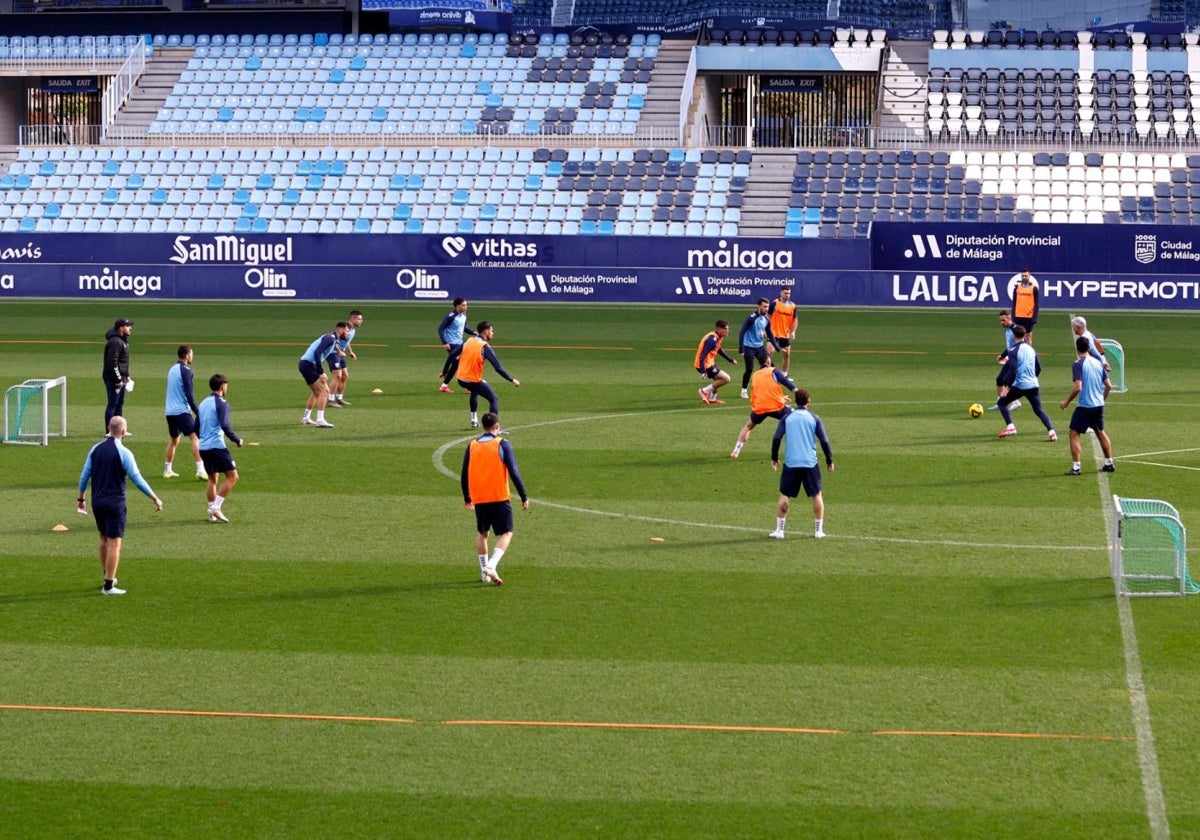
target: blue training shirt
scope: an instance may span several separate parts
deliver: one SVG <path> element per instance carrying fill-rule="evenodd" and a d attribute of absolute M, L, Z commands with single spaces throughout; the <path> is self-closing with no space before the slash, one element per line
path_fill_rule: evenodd
<path fill-rule="evenodd" d="M 474 331 L 466 328 L 467 312 L 450 311 L 443 319 L 438 328 L 438 335 L 441 343 L 448 344 L 452 347 L 463 343 L 465 334 L 475 335 Z"/>
<path fill-rule="evenodd" d="M 1036 352 L 1032 346 L 1022 340 L 1009 355 L 1002 378 L 1014 387 L 1023 390 L 1031 390 L 1041 388 L 1038 377 L 1041 367 Z"/>
<path fill-rule="evenodd" d="M 1077 359 L 1072 366 L 1073 381 L 1081 381 L 1081 388 L 1078 398 L 1078 406 L 1086 408 L 1098 408 L 1105 404 L 1105 389 L 1104 384 L 1108 377 L 1102 363 L 1091 355 Z"/>
<path fill-rule="evenodd" d="M 226 435 L 237 444 L 241 444 L 241 438 L 230 428 L 228 402 L 217 393 L 213 393 L 200 404 L 198 428 L 199 446 L 200 450 L 209 450 L 226 448 L 225 437 Z"/>
<path fill-rule="evenodd" d="M 301 360 L 317 364 L 327 356 L 330 348 L 333 346 L 337 339 L 336 334 L 331 332 L 321 336 L 310 344 L 306 351 L 301 355 Z"/>
<path fill-rule="evenodd" d="M 169 369 L 167 376 L 165 406 L 165 416 L 172 416 L 184 414 L 190 412 L 194 414 L 198 412 L 198 408 L 195 402 L 193 386 L 194 380 L 193 371 L 181 360 Z"/>
<path fill-rule="evenodd" d="M 133 454 L 117 438 L 107 437 L 90 449 L 84 463 L 78 485 L 79 496 L 83 495 L 90 481 L 92 486 L 92 507 L 119 507 L 125 504 L 125 478 L 129 478 L 142 493 L 153 499 L 153 491 L 140 472 Z"/>
<path fill-rule="evenodd" d="M 748 316 L 744 322 L 739 334 L 739 348 L 757 349 L 764 347 L 768 339 L 774 344 L 774 337 L 770 327 L 770 320 L 768 316 L 755 311 Z"/>
<path fill-rule="evenodd" d="M 354 339 L 356 332 L 356 328 L 350 327 L 346 339 L 336 338 L 336 333 L 333 345 L 326 354 L 326 357 L 332 357 L 338 355 L 337 348 L 344 354 L 347 349 Z"/>
<path fill-rule="evenodd" d="M 811 468 L 817 465 L 816 446 L 819 441 L 825 456 L 827 466 L 833 462 L 833 454 L 821 418 L 805 408 L 796 408 L 778 424 L 772 443 L 771 456 L 772 461 L 778 461 L 780 442 L 785 439 L 783 464 L 787 467 L 796 468 L 802 467 Z"/>

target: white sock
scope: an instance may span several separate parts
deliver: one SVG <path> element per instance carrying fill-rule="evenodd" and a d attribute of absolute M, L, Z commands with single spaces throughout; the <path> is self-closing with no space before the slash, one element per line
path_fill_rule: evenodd
<path fill-rule="evenodd" d="M 205 470 L 203 460 L 195 460 L 196 471 L 200 472 Z"/>
<path fill-rule="evenodd" d="M 786 517 L 777 517 L 777 521 L 776 530 L 782 532 L 785 530 L 786 522 Z"/>
<path fill-rule="evenodd" d="M 740 453 L 743 447 L 743 442 L 738 440 L 735 444 L 733 451 L 735 453 Z"/>
<path fill-rule="evenodd" d="M 316 418 L 318 422 L 324 421 L 324 410 L 318 410 L 316 414 Z"/>
<path fill-rule="evenodd" d="M 488 555 L 485 553 L 478 555 L 479 564 L 482 569 L 488 565 Z"/>
<path fill-rule="evenodd" d="M 303 419 L 309 419 L 311 416 L 311 409 L 305 409 L 303 416 L 302 414 Z"/>
<path fill-rule="evenodd" d="M 220 510 L 226 498 L 219 495 L 217 495 L 213 504 L 214 509 Z"/>
<path fill-rule="evenodd" d="M 823 531 L 823 518 L 816 518 L 814 521 L 814 531 L 819 532 Z"/>
<path fill-rule="evenodd" d="M 505 552 L 505 549 L 498 548 L 494 548 L 490 559 L 489 564 L 493 570 L 496 569 Z"/>
<path fill-rule="evenodd" d="M 1113 459 L 1111 458 L 1105 458 L 1103 463 L 1105 464 L 1103 465 L 1109 466 L 1113 465 Z"/>
<path fill-rule="evenodd" d="M 166 461 L 164 464 L 164 471 L 168 471 L 172 470 L 173 465 L 173 461 Z"/>

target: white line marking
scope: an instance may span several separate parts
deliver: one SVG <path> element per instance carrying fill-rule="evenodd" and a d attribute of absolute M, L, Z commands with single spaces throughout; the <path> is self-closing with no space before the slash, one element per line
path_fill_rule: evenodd
<path fill-rule="evenodd" d="M 1166 840 L 1171 836 L 1146 692 L 1130 599 L 1115 592 L 1126 668 L 1126 678 L 1136 738 L 1138 759 L 1141 772 L 1143 791 L 1151 836 L 1155 840 Z M 1107 474 L 1100 471 L 1098 483 L 1107 536 L 1112 534 L 1115 514 Z M 1094 457 L 1099 458 L 1102 454 L 1098 440 L 1093 436 L 1092 444 Z"/>
<path fill-rule="evenodd" d="M 1072 551 L 1095 551 L 1104 546 L 1008 544 L 993 542 L 975 542 L 951 540 L 933 540 L 855 535 L 830 534 L 832 539 L 910 545 L 939 545 L 952 547 L 1017 550 Z M 714 523 L 710 521 L 695 522 L 578 507 L 530 497 L 531 504 L 587 515 L 603 516 L 624 520 L 685 527 L 748 533 L 765 532 L 765 528 Z M 598 420 L 619 419 L 645 416 L 646 412 L 632 412 L 619 414 L 565 418 L 510 428 L 514 431 L 567 423 L 592 422 Z M 434 467 L 441 474 L 456 481 L 460 480 L 459 473 L 449 468 L 444 462 L 445 454 L 452 448 L 464 444 L 473 439 L 474 434 L 449 441 L 436 449 L 432 457 Z M 652 412 L 657 415 L 661 414 L 712 410 L 700 408 L 689 408 Z M 913 404 L 926 404 L 915 400 Z"/>
<path fill-rule="evenodd" d="M 1137 458 L 1154 456 L 1166 454 L 1175 454 L 1200 451 L 1200 448 L 1190 448 L 1167 450 L 1156 451 L 1136 453 L 1122 456 L 1122 458 Z"/>
<path fill-rule="evenodd" d="M 1186 470 L 1193 471 L 1200 471 L 1200 467 L 1196 467 L 1139 460 L 1131 460 L 1127 457 L 1120 458 L 1123 463 L 1133 463 L 1160 467 Z"/>

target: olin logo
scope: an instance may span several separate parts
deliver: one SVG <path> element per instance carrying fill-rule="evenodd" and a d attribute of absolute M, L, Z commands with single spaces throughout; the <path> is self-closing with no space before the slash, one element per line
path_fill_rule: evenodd
<path fill-rule="evenodd" d="M 682 287 L 676 287 L 675 291 L 676 295 L 681 295 L 702 296 L 706 294 L 700 276 L 681 276 Z"/>
<path fill-rule="evenodd" d="M 244 275 L 244 281 L 248 288 L 255 289 L 261 289 L 262 297 L 295 297 L 296 291 L 287 287 L 287 274 L 270 267 L 249 268 Z"/>
<path fill-rule="evenodd" d="M 913 233 L 912 238 L 914 247 L 911 249 L 906 249 L 903 255 L 907 258 L 912 258 L 915 254 L 917 257 L 924 258 L 928 256 L 941 259 L 942 255 L 936 236 L 931 234 L 922 235 Z"/>
<path fill-rule="evenodd" d="M 464 238 L 455 236 L 448 236 L 442 239 L 442 248 L 452 259 L 458 257 L 465 251 L 467 244 Z"/>
<path fill-rule="evenodd" d="M 413 297 L 420 298 L 440 299 L 449 297 L 449 292 L 440 288 L 440 276 L 429 272 L 422 268 L 411 269 L 405 268 L 397 271 L 395 280 L 400 289 L 413 291 Z"/>
<path fill-rule="evenodd" d="M 518 288 L 521 293 L 531 294 L 539 292 L 545 294 L 549 291 L 543 275 L 539 274 L 526 274 L 524 284 Z"/>

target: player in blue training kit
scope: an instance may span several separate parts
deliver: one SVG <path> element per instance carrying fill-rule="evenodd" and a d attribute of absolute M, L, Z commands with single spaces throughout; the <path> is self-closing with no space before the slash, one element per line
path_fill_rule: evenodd
<path fill-rule="evenodd" d="M 301 422 L 304 425 L 313 425 L 323 428 L 332 428 L 334 425 L 325 420 L 324 413 L 329 393 L 327 377 L 322 362 L 331 352 L 338 353 L 337 340 L 347 338 L 350 328 L 347 322 L 339 320 L 333 332 L 324 334 L 312 342 L 301 357 L 298 366 L 300 373 L 311 390 Z M 311 413 L 316 407 L 316 419 L 312 420 Z"/>
<path fill-rule="evenodd" d="M 1048 431 L 1048 439 L 1052 442 L 1057 441 L 1057 434 L 1051 420 L 1044 410 L 1040 398 L 1040 385 L 1038 377 L 1041 371 L 1041 365 L 1033 346 L 1027 342 L 1025 328 L 1018 324 L 1012 328 L 1016 343 L 1010 352 L 1001 374 L 1001 381 L 1007 388 L 1005 394 L 997 399 L 997 406 L 1006 424 L 1006 428 L 997 437 L 1004 438 L 1018 434 L 1010 413 L 1009 405 L 1022 397 L 1026 398 L 1037 417 L 1041 420 Z"/>
<path fill-rule="evenodd" d="M 354 310 L 349 313 L 347 322 L 348 328 L 346 337 L 336 339 L 334 346 L 327 354 L 330 374 L 328 405 L 342 407 L 351 405 L 343 398 L 348 378 L 348 361 L 357 359 L 352 344 L 358 327 L 362 325 L 363 317 L 361 311 Z"/>
<path fill-rule="evenodd" d="M 443 393 L 452 393 L 449 383 L 454 377 L 458 367 L 459 355 L 465 336 L 475 336 L 476 331 L 466 326 L 467 314 L 469 303 L 466 298 L 460 296 L 454 299 L 453 308 L 442 320 L 438 328 L 438 338 L 448 355 L 438 378 L 440 383 L 439 390 Z"/>
<path fill-rule="evenodd" d="M 771 454 L 772 469 L 778 470 L 780 443 L 784 442 L 784 468 L 780 478 L 780 496 L 778 501 L 776 529 L 768 535 L 775 539 L 783 539 L 791 499 L 797 497 L 802 487 L 812 501 L 816 539 L 826 537 L 823 527 L 824 509 L 821 472 L 817 462 L 816 447 L 818 442 L 823 450 L 828 472 L 834 472 L 833 452 L 821 419 L 808 409 L 810 398 L 808 391 L 802 388 L 795 391 L 796 408 L 779 423 L 772 441 Z"/>
<path fill-rule="evenodd" d="M 127 433 L 127 424 L 124 416 L 116 415 L 109 419 L 107 437 L 88 451 L 78 483 L 77 512 L 86 516 L 85 490 L 91 482 L 93 512 L 99 533 L 99 552 L 104 578 L 104 582 L 101 592 L 106 595 L 123 595 L 126 591 L 115 586 L 126 522 L 126 478 L 154 502 L 156 511 L 162 511 L 162 503 L 142 476 L 132 453 L 122 445 L 121 440 Z"/>
<path fill-rule="evenodd" d="M 240 448 L 244 442 L 230 427 L 228 403 L 225 398 L 228 386 L 228 378 L 221 374 L 214 374 L 208 382 L 212 393 L 200 404 L 199 421 L 200 452 L 207 474 L 206 496 L 208 503 L 208 518 L 210 522 L 229 522 L 222 510 L 223 503 L 239 479 L 236 465 L 226 445 L 226 436 Z M 218 490 L 217 476 L 224 474 L 224 480 Z"/>
<path fill-rule="evenodd" d="M 1068 397 L 1059 404 L 1064 411 L 1078 395 L 1078 404 L 1071 418 L 1069 429 L 1070 449 L 1073 463 L 1068 475 L 1081 475 L 1081 449 L 1080 436 L 1090 429 L 1094 430 L 1104 456 L 1103 472 L 1114 472 L 1111 443 L 1104 427 L 1104 404 L 1112 387 L 1105 367 L 1092 353 L 1093 343 L 1085 334 L 1076 337 L 1077 360 L 1072 365 L 1073 385 Z"/>
<path fill-rule="evenodd" d="M 1009 310 L 1002 310 L 999 314 L 999 322 L 1004 332 L 1005 349 L 997 355 L 997 364 L 1004 365 L 1007 360 L 1008 355 L 1016 343 L 1013 333 L 1013 322 Z M 1002 381 L 1003 370 L 996 375 L 996 398 L 1003 396 L 1007 387 Z M 1009 410 L 1015 410 L 1021 407 L 1020 401 L 1016 400 L 1009 405 Z M 987 410 L 997 410 L 998 406 L 994 404 L 987 407 Z"/>
<path fill-rule="evenodd" d="M 194 396 L 192 363 L 194 354 L 189 345 L 180 345 L 177 350 L 178 362 L 169 369 L 167 376 L 165 403 L 165 415 L 170 439 L 166 448 L 163 473 L 164 478 L 179 477 L 173 469 L 173 460 L 181 437 L 189 437 L 197 478 L 203 480 L 208 479 L 199 455 L 198 437 L 196 431 L 196 417 L 199 411 Z"/>
<path fill-rule="evenodd" d="M 748 315 L 739 332 L 738 347 L 745 363 L 742 379 L 741 398 L 749 399 L 748 389 L 756 360 L 760 367 L 764 367 L 771 354 L 778 352 L 778 343 L 771 329 L 769 313 L 770 301 L 765 298 L 759 298 L 756 310 Z"/>

